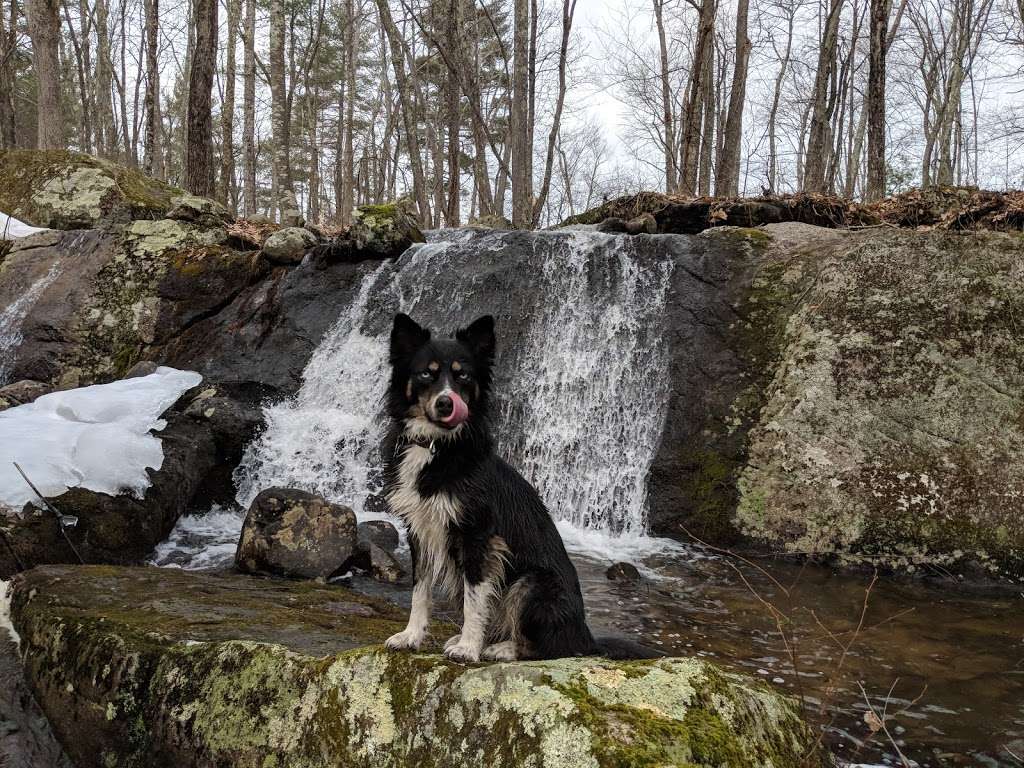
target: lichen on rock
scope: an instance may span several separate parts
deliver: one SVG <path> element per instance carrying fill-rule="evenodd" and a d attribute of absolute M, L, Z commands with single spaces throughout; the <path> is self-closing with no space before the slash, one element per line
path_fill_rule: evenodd
<path fill-rule="evenodd" d="M 838 557 L 847 562 L 874 563 L 907 570 L 926 569 L 947 573 L 971 566 L 997 578 L 1016 580 L 1024 576 L 1024 357 L 1018 318 L 1024 315 L 1024 243 L 1018 235 L 937 233 L 896 233 L 860 239 L 852 249 L 824 262 L 812 288 L 788 321 L 783 358 L 770 385 L 767 404 L 751 439 L 750 460 L 742 475 L 737 520 L 748 535 L 790 551 Z"/>
<path fill-rule="evenodd" d="M 24 639 L 27 673 L 46 711 L 63 715 L 53 720 L 59 736 L 80 766 L 135 766 L 151 754 L 173 755 L 177 765 L 310 767 L 334 764 L 380 767 L 397 765 L 580 768 L 623 766 L 804 766 L 814 741 L 792 702 L 757 681 L 725 672 L 698 658 L 619 663 L 595 658 L 462 667 L 436 654 L 399 654 L 359 644 L 376 641 L 400 623 L 401 613 L 383 603 L 335 587 L 263 581 L 239 576 L 207 576 L 155 569 L 49 567 L 20 575 L 14 586 L 14 621 Z"/>

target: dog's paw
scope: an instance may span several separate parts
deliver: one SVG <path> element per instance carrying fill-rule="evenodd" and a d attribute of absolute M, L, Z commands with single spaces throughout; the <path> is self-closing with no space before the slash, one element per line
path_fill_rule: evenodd
<path fill-rule="evenodd" d="M 391 650 L 418 650 L 424 639 L 424 634 L 411 631 L 407 629 L 393 635 L 385 641 L 385 646 Z"/>
<path fill-rule="evenodd" d="M 444 649 L 447 650 L 452 647 L 459 644 L 461 640 L 461 634 L 456 634 L 450 638 L 445 642 Z"/>
<path fill-rule="evenodd" d="M 445 657 L 453 661 L 461 663 L 474 663 L 480 660 L 480 649 L 460 642 L 445 648 L 444 653 Z"/>
<path fill-rule="evenodd" d="M 485 660 L 494 661 L 513 661 L 517 660 L 516 645 L 514 641 L 504 641 L 487 646 L 481 653 L 481 658 Z"/>

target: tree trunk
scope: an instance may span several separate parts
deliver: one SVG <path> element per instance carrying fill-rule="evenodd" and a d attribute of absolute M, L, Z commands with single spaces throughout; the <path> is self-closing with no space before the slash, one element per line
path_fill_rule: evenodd
<path fill-rule="evenodd" d="M 830 0 L 830 7 L 820 47 L 814 86 L 812 93 L 810 130 L 807 144 L 803 186 L 805 191 L 821 193 L 826 191 L 827 156 L 830 143 L 829 137 L 831 116 L 829 95 L 831 82 L 835 73 L 839 23 L 844 0 Z"/>
<path fill-rule="evenodd" d="M 60 31 L 59 5 L 57 0 L 28 0 L 26 7 L 29 35 L 32 41 L 33 65 L 38 84 L 37 111 L 37 149 L 61 149 L 65 148 L 64 123 L 62 116 L 59 53 Z"/>
<path fill-rule="evenodd" d="M 529 116 L 530 112 L 529 73 L 528 59 L 530 19 L 528 0 L 514 0 L 514 28 L 513 89 L 511 111 L 512 226 L 518 229 L 528 229 L 532 223 L 531 156 Z"/>
<path fill-rule="evenodd" d="M 216 59 L 218 24 L 218 0 L 195 0 L 194 9 L 195 34 L 190 73 L 186 123 L 185 186 L 188 191 L 196 195 L 213 196 L 215 191 L 212 140 L 212 104 L 211 97 Z"/>
<path fill-rule="evenodd" d="M 271 0 L 270 6 L 269 63 L 273 139 L 274 143 L 274 172 L 275 203 L 284 210 L 289 210 L 294 194 L 290 162 L 290 119 L 287 101 L 285 66 L 285 13 L 283 0 Z"/>
<path fill-rule="evenodd" d="M 144 156 L 144 167 L 147 174 L 159 179 L 166 177 L 161 146 L 161 130 L 160 79 L 158 61 L 158 37 L 159 31 L 158 10 L 158 0 L 144 0 L 146 50 L 145 55 L 146 87 L 144 99 L 144 110 L 146 114 L 146 122 Z"/>
<path fill-rule="evenodd" d="M 235 185 L 234 131 L 235 96 L 236 86 L 236 58 L 237 36 L 241 12 L 241 0 L 227 0 L 227 38 L 223 103 L 221 107 L 221 154 L 220 191 L 221 202 L 227 206 L 231 211 L 235 211 L 237 200 L 232 191 Z"/>
<path fill-rule="evenodd" d="M 243 82 L 243 209 L 246 216 L 254 216 L 257 212 L 256 172 L 257 159 L 255 137 L 255 93 L 256 71 L 255 55 L 256 11 L 256 0 L 246 0 L 244 29 Z"/>
<path fill-rule="evenodd" d="M 886 171 L 885 166 L 886 119 L 885 91 L 886 87 L 885 66 L 889 4 L 888 0 L 870 0 L 869 53 L 869 71 L 865 109 L 867 113 L 867 183 L 864 197 L 869 201 L 881 199 L 885 194 Z"/>
<path fill-rule="evenodd" d="M 736 26 L 736 58 L 731 85 L 729 102 L 724 131 L 721 158 L 716 173 L 716 195 L 721 196 L 736 196 L 738 193 L 743 114 L 746 94 L 746 84 L 751 46 L 747 31 L 748 23 L 749 0 L 738 0 Z"/>
<path fill-rule="evenodd" d="M 703 110 L 711 106 L 704 104 L 705 89 L 704 78 L 707 73 L 708 52 L 712 44 L 716 7 L 715 0 L 702 0 L 690 76 L 686 92 L 685 111 L 680 151 L 680 192 L 686 195 L 695 195 L 698 190 L 698 182 L 703 114 Z"/>
<path fill-rule="evenodd" d="M 430 221 L 430 208 L 427 191 L 417 124 L 415 120 L 415 106 L 410 82 L 406 72 L 404 42 L 390 12 L 387 0 L 375 0 L 389 43 L 396 82 L 400 100 L 403 124 L 408 154 L 413 177 L 413 191 L 418 207 L 418 215 L 422 224 Z"/>
<path fill-rule="evenodd" d="M 663 13 L 665 0 L 653 0 L 656 25 L 659 40 L 661 97 L 662 101 L 662 132 L 661 141 L 663 146 L 665 169 L 665 188 L 667 195 L 676 192 L 678 176 L 675 140 L 674 111 L 671 90 L 668 48 Z M 748 0 L 739 0 L 744 3 Z"/>
<path fill-rule="evenodd" d="M 563 0 L 561 45 L 559 50 L 558 91 L 552 124 L 548 138 L 543 181 L 533 210 L 532 225 L 535 229 L 539 225 L 541 214 L 548 197 L 553 167 L 555 149 L 561 126 L 561 119 L 567 88 L 568 49 L 576 4 L 576 0 Z"/>
<path fill-rule="evenodd" d="M 17 2 L 12 0 L 10 4 L 10 16 L 6 31 L 4 22 L 2 6 L 0 9 L 0 149 L 14 148 L 17 143 L 14 100 L 14 57 L 17 34 Z"/>
<path fill-rule="evenodd" d="M 460 225 L 461 203 L 460 195 L 461 169 L 460 165 L 461 149 L 461 134 L 460 87 L 458 74 L 452 67 L 448 67 L 445 82 L 447 134 L 446 144 L 447 154 L 447 189 L 446 222 L 449 227 L 456 227 Z M 461 0 L 449 0 L 446 16 L 445 35 L 445 43 L 449 50 L 458 50 L 460 46 L 458 41 L 459 31 L 456 26 L 459 15 L 458 8 Z"/>
<path fill-rule="evenodd" d="M 95 0 L 97 42 L 96 59 L 95 107 L 97 146 L 98 152 L 102 155 L 110 157 L 117 153 L 117 131 L 114 123 L 112 82 L 113 78 L 110 46 L 108 0 Z M 123 137 L 126 147 L 128 143 L 128 136 Z"/>
<path fill-rule="evenodd" d="M 351 216 L 354 206 L 354 119 L 355 115 L 354 106 L 356 91 L 358 57 L 355 50 L 357 37 L 355 33 L 357 21 L 353 0 L 346 0 L 346 28 L 345 95 L 344 136 L 339 217 L 340 222 L 344 227 L 351 223 Z"/>

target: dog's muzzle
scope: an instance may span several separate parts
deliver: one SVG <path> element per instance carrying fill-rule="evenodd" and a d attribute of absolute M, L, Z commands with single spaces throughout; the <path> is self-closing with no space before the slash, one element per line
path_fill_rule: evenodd
<path fill-rule="evenodd" d="M 469 407 L 457 392 L 451 391 L 439 395 L 434 402 L 434 410 L 439 421 L 448 428 L 453 428 L 466 421 L 469 415 Z"/>

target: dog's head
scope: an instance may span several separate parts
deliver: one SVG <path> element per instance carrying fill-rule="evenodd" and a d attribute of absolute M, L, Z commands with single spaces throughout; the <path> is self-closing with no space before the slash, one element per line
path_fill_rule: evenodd
<path fill-rule="evenodd" d="M 390 416 L 405 423 L 408 434 L 429 439 L 450 437 L 462 430 L 464 425 L 485 420 L 491 379 L 491 367 L 495 351 L 494 321 L 491 316 L 481 317 L 465 328 L 458 330 L 453 338 L 432 340 L 430 330 L 422 327 L 404 313 L 395 317 L 390 340 L 390 359 L 392 375 L 388 399 Z"/>

